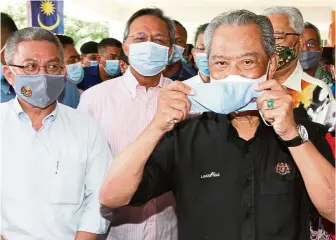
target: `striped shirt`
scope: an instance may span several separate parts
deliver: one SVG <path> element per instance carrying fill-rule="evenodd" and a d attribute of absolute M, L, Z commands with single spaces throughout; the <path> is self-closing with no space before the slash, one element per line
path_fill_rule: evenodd
<path fill-rule="evenodd" d="M 82 94 L 78 109 L 88 113 L 98 120 L 103 128 L 108 140 L 113 155 L 116 156 L 138 136 L 146 127 L 155 115 L 157 106 L 157 99 L 161 88 L 171 83 L 171 80 L 162 76 L 158 86 L 147 89 L 140 85 L 129 69 L 123 76 L 99 84 L 89 89 Z M 175 202 L 171 193 L 168 193 L 147 203 L 147 204 L 141 207 L 123 207 L 117 210 L 112 214 L 111 221 L 111 228 L 107 239 L 112 240 L 139 240 L 143 239 L 150 240 L 172 240 L 177 239 L 177 221 L 174 208 Z"/>

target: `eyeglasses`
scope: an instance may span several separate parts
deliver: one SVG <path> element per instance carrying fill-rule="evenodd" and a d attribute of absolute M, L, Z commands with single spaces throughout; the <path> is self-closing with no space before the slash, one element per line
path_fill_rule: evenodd
<path fill-rule="evenodd" d="M 306 42 L 304 44 L 308 47 L 306 48 L 312 49 L 310 48 L 314 49 L 312 48 L 318 48 L 319 47 L 319 43 L 315 40 L 311 39 L 313 40 L 305 41 Z"/>
<path fill-rule="evenodd" d="M 296 33 L 290 33 L 280 32 L 276 32 L 278 33 L 274 33 L 275 43 L 277 44 L 281 44 L 285 42 L 287 36 L 300 36 L 300 34 Z"/>
<path fill-rule="evenodd" d="M 24 65 L 15 65 L 13 64 L 8 66 L 14 67 L 21 68 L 25 74 L 30 75 L 35 75 L 39 73 L 40 72 L 40 68 L 43 67 L 45 72 L 48 74 L 55 75 L 56 75 L 60 74 L 63 68 L 63 67 L 61 64 L 57 63 L 50 63 L 46 65 L 42 66 L 37 65 L 36 63 L 28 63 Z"/>
<path fill-rule="evenodd" d="M 134 43 L 140 43 L 144 42 L 151 41 L 158 44 L 165 46 L 168 46 L 169 44 L 169 42 L 168 37 L 161 35 L 162 34 L 150 35 L 149 34 L 142 32 L 138 33 L 137 33 L 129 35 L 127 36 L 132 38 Z"/>

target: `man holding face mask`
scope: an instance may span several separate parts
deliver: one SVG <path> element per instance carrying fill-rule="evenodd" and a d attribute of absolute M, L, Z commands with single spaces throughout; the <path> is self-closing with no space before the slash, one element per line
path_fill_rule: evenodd
<path fill-rule="evenodd" d="M 302 15 L 298 9 L 293 7 L 272 7 L 264 10 L 263 15 L 267 16 L 272 23 L 274 30 L 274 34 L 276 46 L 276 52 L 278 56 L 278 67 L 274 77 L 278 82 L 285 86 L 293 98 L 293 107 L 299 109 L 302 117 L 308 117 L 313 121 L 325 125 L 331 130 L 334 126 L 335 120 L 332 120 L 332 109 L 335 104 L 333 95 L 330 89 L 324 82 L 305 73 L 303 67 L 308 68 L 306 61 L 302 67 L 299 61 L 301 51 L 304 55 L 311 54 L 304 51 L 307 42 L 303 35 L 304 29 L 304 23 Z"/>
<path fill-rule="evenodd" d="M 124 74 L 120 77 L 100 84 L 91 88 L 82 94 L 78 109 L 87 113 L 98 119 L 106 134 L 113 155 L 117 155 L 129 144 L 137 138 L 140 133 L 144 130 L 155 114 L 157 105 L 157 99 L 162 88 L 172 83 L 170 79 L 163 77 L 162 72 L 168 63 L 168 59 L 172 54 L 175 29 L 173 21 L 166 17 L 160 9 L 154 8 L 144 8 L 133 14 L 127 22 L 124 34 L 123 51 L 128 58 L 129 66 Z M 111 221 L 111 227 L 108 239 L 119 240 L 136 240 L 140 239 L 157 240 L 177 240 L 176 218 L 174 210 L 175 202 L 170 192 L 149 202 L 144 207 L 124 207 L 114 211 L 106 209 L 108 216 Z"/>
<path fill-rule="evenodd" d="M 118 156 L 114 159 L 101 190 L 100 203 L 109 207 L 119 207 L 125 205 L 140 206 L 151 199 L 172 190 L 177 203 L 179 239 L 216 239 L 305 240 L 309 238 L 308 222 L 310 205 L 314 204 L 318 211 L 331 221 L 335 221 L 334 198 L 335 192 L 333 157 L 320 125 L 307 121 L 295 122 L 292 106 L 292 98 L 287 92 L 273 77 L 277 65 L 274 53 L 275 45 L 272 26 L 268 18 L 245 10 L 222 13 L 210 23 L 205 32 L 205 43 L 212 83 L 198 84 L 194 90 L 182 83 L 176 81 L 163 90 L 159 98 L 157 115 L 143 133 Z M 216 105 L 228 106 L 222 111 L 204 113 L 198 117 L 188 119 L 176 125 L 187 117 L 190 107 L 188 98 L 192 100 L 191 105 L 196 101 L 203 103 L 209 98 L 213 99 L 212 107 L 222 109 Z M 204 99 L 201 91 L 213 85 L 232 97 L 225 101 L 220 93 L 211 91 Z M 250 103 L 257 94 L 257 106 L 246 108 L 246 103 Z M 260 120 L 257 108 L 261 112 L 267 125 Z"/>

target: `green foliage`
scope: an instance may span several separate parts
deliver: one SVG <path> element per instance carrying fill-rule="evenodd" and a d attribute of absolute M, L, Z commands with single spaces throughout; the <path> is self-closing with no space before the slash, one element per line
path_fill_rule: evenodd
<path fill-rule="evenodd" d="M 86 42 L 91 40 L 98 41 L 104 38 L 108 37 L 108 30 L 107 23 L 90 23 L 86 22 L 66 16 L 65 15 L 64 24 L 65 24 L 64 28 L 65 32 L 64 34 L 70 36 L 75 40 L 75 44 L 80 43 Z M 12 17 L 16 24 L 19 29 L 23 28 L 28 27 L 28 22 L 27 18 L 28 14 L 27 9 L 27 3 L 21 4 L 9 4 L 7 8 L 4 12 L 8 13 Z"/>

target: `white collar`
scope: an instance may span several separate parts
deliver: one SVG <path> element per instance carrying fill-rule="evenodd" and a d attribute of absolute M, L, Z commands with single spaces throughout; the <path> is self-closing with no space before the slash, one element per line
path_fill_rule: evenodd
<path fill-rule="evenodd" d="M 301 83 L 304 71 L 303 70 L 301 65 L 299 61 L 298 61 L 297 65 L 294 71 L 293 72 L 282 85 L 286 87 L 287 88 L 294 90 L 301 93 L 302 92 L 302 88 Z"/>
<path fill-rule="evenodd" d="M 132 73 L 129 67 L 125 73 L 122 77 L 125 84 L 128 90 L 130 91 L 133 98 L 136 96 L 136 90 L 139 85 L 140 87 L 139 83 Z M 157 88 L 162 88 L 164 84 L 165 80 L 165 79 L 161 73 L 160 81 L 156 87 Z"/>

